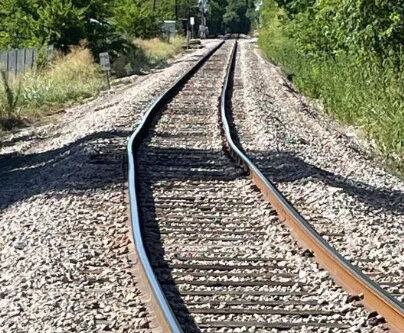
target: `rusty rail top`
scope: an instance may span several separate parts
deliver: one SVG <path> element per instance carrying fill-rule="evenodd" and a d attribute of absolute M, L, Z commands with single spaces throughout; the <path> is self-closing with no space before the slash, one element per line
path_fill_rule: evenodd
<path fill-rule="evenodd" d="M 323 239 L 319 234 L 295 209 L 280 192 L 272 182 L 265 177 L 262 173 L 234 142 L 226 110 L 226 101 L 228 97 L 231 78 L 235 64 L 238 44 L 236 40 L 231 53 L 221 94 L 219 108 L 221 127 L 226 147 L 234 159 L 249 172 L 252 179 L 275 209 L 280 217 L 288 226 L 302 243 L 313 252 L 318 262 L 326 268 L 335 280 L 351 293 L 363 294 L 363 303 L 369 308 L 376 311 L 384 316 L 391 328 L 399 332 L 404 332 L 404 305 L 388 293 L 348 261 Z M 139 260 L 141 273 L 144 278 L 155 314 L 163 332 L 183 332 L 154 273 L 143 243 L 139 213 L 138 189 L 136 179 L 136 152 L 141 142 L 147 134 L 157 111 L 161 109 L 226 41 L 222 41 L 204 55 L 195 65 L 160 96 L 156 99 L 148 109 L 140 124 L 130 138 L 128 144 L 128 180 L 132 234 Z"/>
<path fill-rule="evenodd" d="M 143 275 L 147 280 L 148 288 L 151 292 L 151 301 L 155 308 L 157 318 L 164 332 L 170 331 L 176 333 L 183 332 L 164 294 L 152 268 L 144 246 L 141 230 L 141 224 L 139 216 L 139 209 L 137 192 L 136 173 L 136 157 L 135 159 L 136 150 L 142 140 L 146 135 L 157 111 L 163 107 L 165 103 L 173 97 L 176 93 L 186 82 L 226 41 L 222 41 L 210 50 L 186 73 L 181 77 L 159 97 L 154 102 L 148 109 L 140 124 L 130 138 L 128 142 L 128 180 L 130 207 L 130 214 L 132 230 L 132 234 Z"/>
<path fill-rule="evenodd" d="M 345 259 L 341 254 L 326 241 L 319 234 L 297 211 L 287 200 L 270 180 L 269 181 L 254 164 L 239 148 L 235 143 L 232 136 L 226 109 L 226 102 L 229 92 L 229 85 L 231 76 L 235 63 L 238 44 L 236 40 L 232 53 L 221 95 L 220 104 L 220 108 L 221 120 L 223 129 L 231 155 L 238 163 L 248 169 L 253 180 L 267 199 L 276 210 L 281 219 L 289 226 L 300 241 L 309 249 L 313 251 L 318 262 L 325 267 L 337 282 L 350 292 L 363 295 L 363 303 L 370 309 L 376 311 L 384 317 L 392 329 L 398 332 L 404 332 L 404 304 L 399 301 L 373 281 L 358 268 Z"/>

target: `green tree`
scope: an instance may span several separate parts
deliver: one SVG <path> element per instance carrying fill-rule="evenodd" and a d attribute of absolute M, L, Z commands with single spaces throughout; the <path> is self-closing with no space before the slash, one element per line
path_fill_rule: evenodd
<path fill-rule="evenodd" d="M 28 47 L 37 45 L 41 42 L 38 37 L 38 23 L 37 25 L 38 15 L 36 9 L 39 5 L 38 0 L 34 0 L 31 2 L 27 2 L 23 0 L 0 0 L 0 48 L 17 48 L 21 46 L 25 46 Z"/>
<path fill-rule="evenodd" d="M 404 45 L 404 2 L 384 0 L 264 0 L 262 11 L 262 27 L 260 33 L 259 42 L 266 54 L 283 67 L 286 72 L 291 74 L 297 88 L 313 97 L 322 99 L 327 111 L 333 113 L 342 120 L 356 125 L 367 131 L 379 145 L 381 152 L 396 152 L 400 155 L 403 149 L 403 87 Z"/>
<path fill-rule="evenodd" d="M 113 14 L 114 22 L 118 31 L 125 34 L 135 37 L 152 37 L 158 34 L 160 30 L 160 24 L 156 12 L 153 12 L 148 3 L 141 0 L 120 0 L 113 9 Z"/>
<path fill-rule="evenodd" d="M 226 31 L 234 33 L 248 33 L 250 32 L 252 20 L 249 16 L 252 15 L 254 8 L 254 1 L 248 0 L 228 0 L 228 3 L 226 7 L 226 11 L 223 17 L 223 19 L 226 29 Z"/>
<path fill-rule="evenodd" d="M 227 1 L 228 0 L 211 0 L 210 3 L 210 14 L 208 20 L 208 26 L 210 34 L 216 35 L 225 33 L 225 28 L 223 20 L 223 17 L 226 11 Z"/>
<path fill-rule="evenodd" d="M 58 48 L 67 49 L 71 45 L 79 44 L 80 39 L 85 37 L 85 25 L 84 21 L 85 17 L 85 8 L 78 8 L 70 1 L 51 0 L 51 1 L 42 4 L 42 6 L 37 9 L 38 16 L 37 27 L 38 34 L 37 34 L 42 44 L 48 43 L 53 44 Z"/>
<path fill-rule="evenodd" d="M 66 49 L 69 45 L 76 44 L 82 39 L 87 39 L 92 40 L 106 33 L 107 25 L 107 20 L 110 15 L 112 7 L 110 2 L 103 0 L 92 0 L 88 1 L 80 0 L 32 0 L 28 1 L 20 0 L 0 0 L 0 47 L 7 48 L 11 47 L 15 48 L 33 46 L 39 46 L 48 43 L 54 44 L 56 47 Z"/>
<path fill-rule="evenodd" d="M 265 0 L 266 4 L 275 3 L 287 13 L 289 20 L 284 20 L 284 27 L 297 44 L 298 49 L 302 52 L 320 56 L 329 55 L 334 56 L 342 52 L 354 53 L 360 60 L 367 61 L 372 58 L 378 58 L 380 63 L 387 58 L 394 57 L 402 52 L 404 41 L 404 1 L 376 0 L 295 0 Z"/>

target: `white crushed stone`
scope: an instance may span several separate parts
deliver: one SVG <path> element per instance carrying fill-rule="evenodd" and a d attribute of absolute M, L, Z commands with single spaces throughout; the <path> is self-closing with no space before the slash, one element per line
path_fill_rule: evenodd
<path fill-rule="evenodd" d="M 202 49 L 176 59 L 172 66 L 135 80 L 130 88 L 121 90 L 109 95 L 105 94 L 82 106 L 74 107 L 61 116 L 57 123 L 22 130 L 2 139 L 0 146 L 0 332 L 95 332 L 106 330 L 121 332 L 151 332 L 150 316 L 139 290 L 130 255 L 133 250 L 129 234 L 125 180 L 122 166 L 128 137 L 150 102 L 196 62 L 207 49 Z M 209 47 L 217 41 L 207 41 Z"/>
<path fill-rule="evenodd" d="M 237 84 L 233 98 L 233 104 L 235 123 L 242 147 L 264 171 L 265 175 L 274 182 L 280 190 L 315 228 L 339 251 L 390 292 L 400 300 L 404 301 L 404 239 L 403 235 L 404 215 L 404 182 L 385 171 L 375 163 L 361 146 L 351 129 L 343 127 L 311 106 L 307 100 L 296 92 L 277 67 L 260 56 L 254 42 L 241 40 L 235 80 Z"/>

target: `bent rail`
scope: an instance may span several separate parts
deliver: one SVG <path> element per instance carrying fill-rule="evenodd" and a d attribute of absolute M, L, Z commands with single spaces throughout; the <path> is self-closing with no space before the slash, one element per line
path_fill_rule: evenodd
<path fill-rule="evenodd" d="M 145 136 L 156 113 L 168 100 L 174 96 L 176 92 L 223 44 L 223 41 L 209 51 L 186 73 L 181 77 L 154 102 L 148 109 L 140 124 L 130 138 L 128 142 L 128 181 L 130 208 L 130 214 L 132 230 L 132 234 L 140 265 L 140 273 L 145 281 L 151 299 L 150 300 L 158 322 L 163 330 L 163 332 L 168 332 L 179 333 L 183 332 L 180 325 L 175 317 L 169 304 L 153 271 L 145 249 L 141 232 L 141 225 L 139 215 L 138 200 L 136 184 L 136 162 L 135 153 L 141 141 Z"/>
<path fill-rule="evenodd" d="M 404 305 L 393 297 L 373 281 L 366 276 L 361 270 L 353 265 L 349 262 L 323 239 L 320 235 L 296 210 L 281 193 L 272 182 L 268 180 L 246 155 L 241 151 L 234 141 L 231 132 L 226 110 L 226 98 L 228 98 L 230 77 L 235 64 L 237 48 L 237 42 L 236 40 L 231 56 L 224 83 L 220 100 L 220 111 L 222 126 L 229 152 L 238 163 L 248 170 L 252 179 L 266 198 L 278 213 L 280 219 L 284 221 L 301 243 L 313 252 L 318 262 L 327 269 L 337 283 L 338 283 L 351 293 L 363 295 L 363 303 L 370 309 L 376 311 L 384 317 L 392 329 L 398 332 L 404 332 Z"/>

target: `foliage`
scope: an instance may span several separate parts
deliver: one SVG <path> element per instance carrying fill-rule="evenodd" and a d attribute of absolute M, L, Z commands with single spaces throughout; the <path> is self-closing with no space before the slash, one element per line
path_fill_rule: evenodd
<path fill-rule="evenodd" d="M 44 69 L 38 73 L 33 72 L 28 74 L 21 79 L 22 85 L 22 95 L 21 106 L 25 108 L 32 108 L 57 107 L 67 102 L 75 102 L 91 96 L 99 91 L 103 85 L 103 79 L 98 70 L 98 65 L 94 63 L 93 56 L 89 50 L 79 47 L 74 47 L 69 54 L 65 56 L 61 55 L 56 58 L 48 68 Z"/>
<path fill-rule="evenodd" d="M 19 48 L 35 46 L 36 47 L 46 44 L 54 44 L 57 48 L 68 49 L 69 45 L 77 45 L 80 40 L 84 38 L 91 39 L 98 38 L 105 33 L 106 26 L 106 20 L 110 13 L 108 6 L 108 2 L 103 0 L 92 0 L 88 1 L 80 0 L 32 0 L 28 1 L 20 0 L 0 0 L 0 47 L 7 48 Z"/>
<path fill-rule="evenodd" d="M 400 53 L 404 44 L 404 3 L 386 0 L 357 0 L 353 1 L 347 0 L 277 0 L 278 5 L 286 11 L 290 20 L 285 26 L 290 34 L 294 39 L 300 52 L 309 53 L 313 55 L 334 55 L 344 52 L 352 53 L 362 61 L 367 61 L 376 59 L 380 61 L 387 57 L 393 57 Z"/>
<path fill-rule="evenodd" d="M 3 72 L 3 83 L 0 87 L 0 126 L 9 129 L 19 123 L 12 119 L 20 116 L 26 117 L 41 116 L 44 112 L 48 112 L 95 95 L 106 85 L 105 76 L 100 72 L 99 67 L 95 62 L 90 50 L 82 47 L 75 47 L 66 55 L 59 53 L 51 63 L 37 71 L 28 73 L 14 81 L 7 81 Z M 144 40 L 138 39 L 133 43 L 126 45 L 127 49 L 124 56 L 120 55 L 117 62 L 124 57 L 123 67 L 128 65 L 132 68 L 125 68 L 122 75 L 127 74 L 126 70 L 134 72 L 140 69 L 146 69 L 163 64 L 166 60 L 173 57 L 181 51 L 184 40 L 181 36 L 172 40 L 170 44 L 158 39 Z"/>
<path fill-rule="evenodd" d="M 23 1 L 11 0 L 0 0 L 0 48 L 12 48 L 36 46 L 41 43 L 38 34 L 38 26 L 37 24 L 38 16 L 35 10 L 36 1 L 34 0 L 32 4 L 28 4 Z"/>
<path fill-rule="evenodd" d="M 141 48 L 144 52 L 149 62 L 153 65 L 158 64 L 164 62 L 168 59 L 172 58 L 179 53 L 180 53 L 185 42 L 184 38 L 179 36 L 171 39 L 170 44 L 162 40 L 157 38 L 149 39 L 150 40 L 139 39 L 135 40 L 135 44 Z"/>
<path fill-rule="evenodd" d="M 254 1 L 250 0 L 228 0 L 228 3 L 226 7 L 226 11 L 223 17 L 223 20 L 226 27 L 227 32 L 238 33 L 244 33 L 246 34 L 250 32 L 251 26 L 253 19 L 251 16 L 254 11 L 255 6 Z"/>
<path fill-rule="evenodd" d="M 225 33 L 225 28 L 223 20 L 223 16 L 226 12 L 227 0 L 211 0 L 210 3 L 210 8 L 211 8 L 208 22 L 208 26 L 210 34 L 216 35 Z"/>
<path fill-rule="evenodd" d="M 0 48 L 10 48 L 41 47 L 42 45 L 53 44 L 57 49 L 61 49 L 67 52 L 72 45 L 79 45 L 82 40 L 86 40 L 86 45 L 96 53 L 109 47 L 122 36 L 129 37 L 154 38 L 160 33 L 162 20 L 169 19 L 186 19 L 192 15 L 197 19 L 196 26 L 198 26 L 199 11 L 196 0 L 61 0 L 0 0 Z M 255 20 L 255 13 L 254 0 L 210 0 L 211 13 L 208 18 L 210 33 L 215 34 L 222 33 L 227 29 L 228 31 L 248 33 Z"/>
<path fill-rule="evenodd" d="M 385 154 L 404 154 L 404 81 L 403 66 L 404 56 L 402 40 L 404 34 L 400 32 L 403 28 L 402 23 L 398 23 L 397 17 L 401 17 L 404 7 L 402 3 L 385 1 L 311 0 L 265 0 L 262 15 L 263 24 L 260 34 L 259 42 L 265 53 L 292 75 L 297 87 L 310 95 L 323 101 L 328 112 L 336 115 L 339 119 L 364 129 L 369 136 L 375 140 L 380 151 Z"/>
<path fill-rule="evenodd" d="M 136 73 L 140 73 L 159 66 L 164 65 L 167 61 L 169 59 L 180 53 L 185 42 L 184 37 L 178 36 L 171 39 L 170 43 L 169 43 L 158 38 L 148 39 L 144 39 L 136 38 L 132 44 L 133 47 L 127 50 L 124 54 L 120 54 L 113 62 L 112 68 L 115 75 L 121 77 Z"/>
<path fill-rule="evenodd" d="M 107 45 L 111 40 L 115 40 L 123 34 L 139 37 L 153 37 L 160 31 L 157 13 L 153 12 L 150 6 L 151 0 L 146 1 L 138 0 L 34 0 L 27 1 L 23 0 L 0 0 L 0 48 L 13 48 L 36 47 L 46 44 L 53 44 L 57 48 L 66 51 L 73 45 L 78 45 L 81 40 L 87 40 L 88 46 L 98 50 L 105 41 Z"/>
<path fill-rule="evenodd" d="M 198 0 L 156 0 L 156 11 L 158 15 L 161 19 L 168 20 L 172 20 L 176 19 L 177 14 L 178 19 L 183 18 L 187 18 L 190 16 L 195 16 L 198 14 L 197 1 Z"/>
<path fill-rule="evenodd" d="M 113 11 L 113 15 L 117 30 L 122 33 L 136 37 L 149 38 L 156 36 L 160 30 L 160 24 L 156 12 L 151 11 L 147 3 L 141 0 L 123 0 L 117 3 Z"/>

